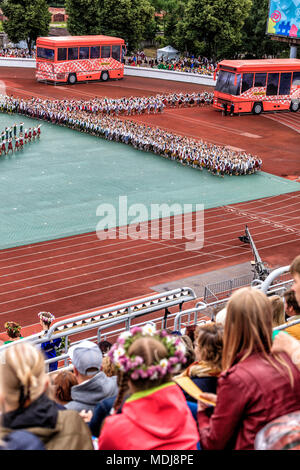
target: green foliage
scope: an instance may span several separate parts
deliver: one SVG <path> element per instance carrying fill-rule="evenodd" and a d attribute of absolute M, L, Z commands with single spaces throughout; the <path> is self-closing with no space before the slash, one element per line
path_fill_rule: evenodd
<path fill-rule="evenodd" d="M 176 29 L 177 46 L 181 46 L 190 51 L 207 55 L 209 57 L 222 57 L 230 55 L 241 42 L 242 38 L 241 30 L 252 6 L 252 0 L 188 0 L 184 12 L 182 20 L 178 22 Z"/>
<path fill-rule="evenodd" d="M 8 19 L 3 22 L 3 28 L 12 42 L 16 43 L 22 40 L 26 40 L 30 52 L 38 36 L 48 36 L 50 23 L 51 19 L 51 15 L 48 10 L 48 6 L 45 0 L 3 0 L 0 4 L 3 13 Z"/>
<path fill-rule="evenodd" d="M 66 12 L 69 16 L 67 25 L 70 34 L 77 35 L 100 34 L 124 38 L 127 43 L 129 52 L 139 47 L 139 43 L 144 39 L 152 39 L 155 37 L 156 27 L 154 20 L 154 8 L 148 0 L 110 0 L 66 0 Z"/>
<path fill-rule="evenodd" d="M 67 27 L 68 30 L 71 35 L 87 35 L 100 34 L 100 0 L 66 0 L 65 3 L 66 13 L 68 14 Z"/>

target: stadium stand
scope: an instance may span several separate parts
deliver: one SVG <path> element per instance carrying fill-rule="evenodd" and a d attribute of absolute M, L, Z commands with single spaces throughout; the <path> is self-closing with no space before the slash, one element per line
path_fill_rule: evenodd
<path fill-rule="evenodd" d="M 36 335 L 3 345 L 0 349 L 5 358 L 1 365 L 0 391 L 7 401 L 8 387 L 12 387 L 13 413 L 5 413 L 3 438 L 10 432 L 14 434 L 16 413 L 25 424 L 20 428 L 41 438 L 34 430 L 35 414 L 30 415 L 25 404 L 29 400 L 35 410 L 41 397 L 57 419 L 66 413 L 74 387 L 78 387 L 71 372 L 82 365 L 83 358 L 77 363 L 69 349 L 69 341 L 65 341 L 65 351 L 59 358 L 59 371 L 46 374 L 45 364 L 58 359 L 54 358 L 45 361 L 34 346 L 55 338 L 72 338 L 71 350 L 83 347 L 82 335 L 91 343 L 96 354 L 102 358 L 101 347 L 105 345 L 117 388 L 95 406 L 77 414 L 81 424 L 77 426 L 78 436 L 72 444 L 63 436 L 56 441 L 42 438 L 40 442 L 32 442 L 32 447 L 41 445 L 48 449 L 68 448 L 72 449 L 93 448 L 104 450 L 171 449 L 175 450 L 218 449 L 297 448 L 297 440 L 291 438 L 293 431 L 298 432 L 297 413 L 300 409 L 300 341 L 281 331 L 300 324 L 300 319 L 292 315 L 288 321 L 273 328 L 272 298 L 278 300 L 281 307 L 292 280 L 278 281 L 278 276 L 290 272 L 294 280 L 292 289 L 298 304 L 300 295 L 300 255 L 290 265 L 275 270 L 262 282 L 255 282 L 253 286 L 235 290 L 230 297 L 209 304 L 197 301 L 194 291 L 187 287 L 150 296 L 55 322 L 42 338 Z M 25 381 L 23 372 L 18 371 L 27 366 L 36 380 Z M 49 383 L 47 395 L 39 393 L 46 376 Z M 216 322 L 218 315 L 225 312 L 225 326 Z M 168 426 L 156 425 L 158 412 Z M 195 302 L 194 307 L 183 310 L 183 304 Z M 74 426 L 75 415 L 70 416 L 67 426 Z M 278 439 L 282 426 L 285 430 L 284 440 Z M 33 355 L 39 367 L 33 371 Z M 279 443 L 274 447 L 273 430 Z M 191 336 L 194 340 L 195 351 L 191 350 Z M 195 386 L 198 394 L 194 395 L 190 382 Z M 104 374 L 100 369 L 101 359 L 96 374 Z M 176 417 L 170 426 L 169 416 Z M 69 356 L 73 357 L 73 364 L 69 363 Z M 261 437 L 254 440 L 259 431 Z M 256 419 L 250 419 L 254 412 Z"/>

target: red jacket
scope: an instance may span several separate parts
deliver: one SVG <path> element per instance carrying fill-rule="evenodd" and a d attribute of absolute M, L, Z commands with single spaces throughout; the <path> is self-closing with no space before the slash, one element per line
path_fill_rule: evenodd
<path fill-rule="evenodd" d="M 242 362 L 238 362 L 227 371 L 222 373 L 218 379 L 217 398 L 217 403 L 210 420 L 204 412 L 198 412 L 198 419 L 201 449 L 218 450 L 224 449 L 247 450 L 254 449 L 254 442 L 257 432 L 273 419 L 294 411 L 300 410 L 300 372 L 285 353 L 281 356 L 289 364 L 294 380 L 294 385 L 292 389 L 289 377 L 284 367 L 279 371 L 267 362 L 261 354 L 253 354 Z"/>
<path fill-rule="evenodd" d="M 199 436 L 196 423 L 188 407 L 184 396 L 180 388 L 175 383 L 168 383 L 159 387 L 133 394 L 125 403 L 122 409 L 122 413 L 107 417 L 99 438 L 99 450 L 196 450 L 197 443 L 199 440 Z"/>

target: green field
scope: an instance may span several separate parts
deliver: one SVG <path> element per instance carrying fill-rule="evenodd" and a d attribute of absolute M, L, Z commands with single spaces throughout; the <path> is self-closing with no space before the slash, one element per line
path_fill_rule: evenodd
<path fill-rule="evenodd" d="M 43 122 L 41 140 L 26 145 L 23 151 L 0 157 L 0 195 L 2 203 L 0 209 L 0 248 L 15 246 L 82 233 L 94 231 L 99 220 L 96 211 L 99 204 L 110 203 L 118 210 L 119 196 L 128 196 L 128 205 L 139 203 L 150 209 L 150 204 L 204 204 L 205 209 L 299 190 L 299 184 L 263 172 L 256 175 L 220 178 L 213 176 L 205 170 L 202 172 L 150 153 L 142 152 L 120 143 L 116 143 Z M 22 120 L 21 116 L 4 115 L 0 113 L 0 130 Z M 35 121 L 25 118 L 25 127 L 32 127 Z"/>

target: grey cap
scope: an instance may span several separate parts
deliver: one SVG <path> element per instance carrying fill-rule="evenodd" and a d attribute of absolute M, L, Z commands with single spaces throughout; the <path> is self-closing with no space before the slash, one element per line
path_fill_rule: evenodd
<path fill-rule="evenodd" d="M 76 345 L 70 347 L 69 351 L 69 355 L 75 368 L 77 369 L 79 373 L 86 376 L 93 375 L 101 370 L 102 360 L 102 354 L 98 346 L 94 343 L 90 341 L 82 341 Z M 90 371 L 88 369 L 95 369 L 97 370 Z"/>

